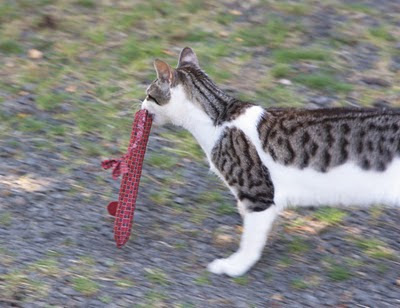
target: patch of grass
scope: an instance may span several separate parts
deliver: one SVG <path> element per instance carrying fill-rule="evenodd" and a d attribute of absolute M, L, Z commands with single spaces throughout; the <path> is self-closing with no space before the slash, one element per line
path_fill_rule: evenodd
<path fill-rule="evenodd" d="M 106 36 L 106 31 L 102 29 L 91 29 L 93 30 L 89 30 L 86 34 L 89 39 L 94 43 L 100 45 L 106 42 L 107 37 Z"/>
<path fill-rule="evenodd" d="M 362 260 L 349 258 L 345 258 L 346 263 L 350 268 L 354 268 L 363 266 L 364 264 L 364 262 Z"/>
<path fill-rule="evenodd" d="M 357 238 L 353 240 L 356 245 L 365 253 L 373 258 L 380 259 L 388 259 L 393 260 L 398 259 L 398 257 L 394 251 L 388 247 L 387 248 L 387 244 L 380 240 L 376 239 L 371 239 Z"/>
<path fill-rule="evenodd" d="M 46 92 L 47 93 L 38 96 L 36 100 L 39 109 L 49 111 L 53 110 L 59 106 L 68 96 L 65 94 Z"/>
<path fill-rule="evenodd" d="M 335 264 L 331 264 L 328 270 L 328 277 L 334 281 L 338 282 L 341 281 L 348 280 L 350 277 L 351 279 L 352 274 L 349 269 L 341 265 Z"/>
<path fill-rule="evenodd" d="M 369 32 L 372 36 L 385 41 L 394 41 L 395 39 L 394 37 L 385 26 L 380 26 L 372 28 L 371 29 L 370 27 Z"/>
<path fill-rule="evenodd" d="M 79 263 L 87 266 L 92 266 L 96 264 L 96 263 L 95 259 L 91 256 L 80 256 L 79 259 Z"/>
<path fill-rule="evenodd" d="M 99 116 L 97 111 L 92 109 L 81 106 L 77 112 L 74 112 L 74 117 L 78 131 L 82 133 L 91 133 L 97 131 L 99 128 L 99 123 L 101 123 L 100 116 Z"/>
<path fill-rule="evenodd" d="M 211 285 L 211 281 L 210 281 L 208 272 L 204 272 L 200 275 L 194 280 L 195 284 L 200 285 Z"/>
<path fill-rule="evenodd" d="M 67 127 L 63 125 L 53 125 L 49 127 L 48 132 L 50 135 L 59 136 L 65 136 L 67 131 Z"/>
<path fill-rule="evenodd" d="M 116 286 L 123 288 L 129 288 L 134 286 L 134 283 L 131 281 L 127 279 L 120 279 L 115 282 Z"/>
<path fill-rule="evenodd" d="M 99 288 L 98 284 L 94 281 L 86 277 L 77 277 L 72 280 L 73 288 L 77 291 L 84 295 L 89 296 L 93 295 L 98 292 Z"/>
<path fill-rule="evenodd" d="M 342 7 L 344 10 L 349 11 L 359 12 L 367 14 L 372 14 L 373 12 L 372 8 L 362 3 L 349 3 L 347 4 L 343 4 Z"/>
<path fill-rule="evenodd" d="M 125 43 L 121 48 L 119 54 L 119 59 L 122 64 L 129 64 L 136 60 L 145 58 L 146 59 L 153 59 L 157 57 L 163 57 L 162 42 L 158 39 L 154 40 L 140 41 L 132 35 Z"/>
<path fill-rule="evenodd" d="M 94 8 L 96 5 L 96 1 L 94 0 L 77 0 L 75 3 L 80 6 L 88 8 Z"/>
<path fill-rule="evenodd" d="M 206 191 L 208 192 L 204 192 L 196 196 L 196 201 L 200 203 L 207 204 L 219 202 L 221 202 L 223 201 L 223 197 L 221 193 L 218 191 Z"/>
<path fill-rule="evenodd" d="M 277 263 L 278 267 L 285 268 L 286 268 L 292 265 L 293 263 L 293 259 L 288 256 L 284 256 L 280 259 L 279 259 Z"/>
<path fill-rule="evenodd" d="M 46 126 L 44 122 L 30 117 L 26 117 L 26 118 L 21 119 L 18 124 L 19 124 L 18 127 L 22 132 L 29 132 L 36 133 L 44 130 Z"/>
<path fill-rule="evenodd" d="M 22 53 L 23 50 L 21 46 L 16 41 L 9 39 L 7 40 L 0 40 L 0 52 L 4 54 L 17 54 Z"/>
<path fill-rule="evenodd" d="M 107 295 L 103 295 L 98 298 L 102 303 L 109 304 L 113 301 L 113 298 L 111 296 Z"/>
<path fill-rule="evenodd" d="M 38 261 L 30 266 L 31 270 L 35 271 L 47 276 L 57 276 L 60 272 L 61 269 L 59 268 L 57 260 L 53 258 L 47 258 Z"/>
<path fill-rule="evenodd" d="M 181 130 L 176 133 L 162 133 L 162 137 L 163 137 L 175 143 L 174 145 L 164 150 L 175 153 L 181 157 L 186 158 L 197 161 L 204 161 L 204 153 L 194 137 L 186 130 Z"/>
<path fill-rule="evenodd" d="M 172 194 L 170 190 L 167 188 L 160 188 L 161 190 L 154 192 L 149 195 L 149 199 L 153 202 L 158 205 L 162 205 L 164 206 L 170 203 Z"/>
<path fill-rule="evenodd" d="M 230 203 L 224 202 L 217 206 L 216 211 L 218 215 L 231 215 L 236 213 L 236 209 Z"/>
<path fill-rule="evenodd" d="M 157 153 L 151 153 L 147 158 L 147 163 L 152 166 L 155 167 L 163 169 L 170 169 L 174 167 L 178 164 L 178 159 L 175 157 L 170 155 Z"/>
<path fill-rule="evenodd" d="M 12 222 L 12 214 L 9 212 L 4 212 L 0 214 L 0 225 L 3 226 L 10 226 Z"/>
<path fill-rule="evenodd" d="M 235 283 L 240 285 L 243 286 L 247 285 L 249 284 L 249 280 L 247 275 L 242 276 L 233 278 L 232 279 Z"/>
<path fill-rule="evenodd" d="M 168 276 L 160 269 L 146 269 L 146 277 L 149 281 L 153 283 L 153 284 L 162 285 L 164 286 L 169 284 Z"/>
<path fill-rule="evenodd" d="M 288 251 L 292 254 L 302 254 L 308 251 L 309 251 L 310 247 L 309 243 L 308 243 L 303 239 L 299 237 L 294 237 L 292 241 L 288 244 Z"/>
<path fill-rule="evenodd" d="M 163 293 L 158 292 L 154 291 L 147 292 L 144 298 L 145 299 L 145 303 L 135 305 L 135 308 L 139 308 L 158 307 L 165 307 L 167 306 L 165 302 L 165 301 L 167 298 L 167 296 Z"/>
<path fill-rule="evenodd" d="M 7 274 L 0 275 L 0 281 L 4 281 L 5 283 L 0 284 L 0 293 L 3 297 L 8 298 L 14 298 L 17 296 L 22 299 L 29 297 L 30 299 L 35 298 L 42 298 L 47 296 L 48 290 L 48 286 L 44 283 L 40 281 L 29 278 L 26 274 L 21 271 L 14 271 Z"/>
<path fill-rule="evenodd" d="M 293 288 L 298 289 L 306 289 L 308 286 L 307 282 L 301 278 L 296 278 L 292 280 L 291 285 Z"/>
<path fill-rule="evenodd" d="M 186 0 L 184 3 L 184 7 L 187 11 L 191 13 L 191 14 L 196 13 L 201 10 L 204 9 L 205 3 L 203 0 Z"/>
<path fill-rule="evenodd" d="M 288 63 L 303 60 L 323 61 L 327 61 L 331 58 L 330 53 L 328 50 L 304 48 L 293 48 L 289 49 L 284 49 L 276 50 L 273 54 L 274 59 L 279 62 Z"/>
<path fill-rule="evenodd" d="M 224 25 L 228 25 L 232 23 L 235 19 L 235 16 L 232 14 L 225 12 L 220 12 L 216 17 L 216 21 L 221 24 Z"/>
<path fill-rule="evenodd" d="M 272 87 L 268 87 L 259 91 L 256 91 L 257 95 L 257 102 L 267 107 L 278 103 L 280 107 L 287 106 L 291 106 L 292 107 L 297 106 L 301 106 L 304 99 L 302 96 L 297 93 L 295 93 L 291 87 L 280 85 L 275 85 Z"/>
<path fill-rule="evenodd" d="M 104 154 L 105 154 L 105 152 L 103 148 L 98 144 L 93 142 L 85 141 L 83 141 L 79 144 L 81 144 L 82 148 L 86 154 L 87 155 L 91 157 L 98 157 Z"/>
<path fill-rule="evenodd" d="M 4 3 L 1 3 L 0 6 L 0 24 L 5 22 L 10 21 L 18 16 L 18 11 L 15 7 L 15 4 L 7 3 L 8 2 Z"/>
<path fill-rule="evenodd" d="M 329 225 L 335 225 L 340 224 L 347 215 L 347 213 L 342 210 L 335 208 L 325 207 L 317 210 L 314 216 L 316 219 Z"/>
<path fill-rule="evenodd" d="M 276 65 L 270 70 L 272 76 L 276 78 L 282 78 L 287 77 L 293 73 L 292 69 L 290 65 L 282 63 L 280 63 Z"/>
<path fill-rule="evenodd" d="M 244 45 L 252 47 L 255 46 L 267 46 L 275 48 L 282 44 L 285 40 L 289 33 L 289 29 L 286 23 L 281 19 L 276 17 L 268 18 L 268 23 L 264 24 L 240 29 L 237 35 L 243 42 Z"/>
<path fill-rule="evenodd" d="M 307 86 L 313 89 L 320 90 L 327 90 L 346 93 L 352 90 L 352 85 L 348 83 L 341 82 L 329 74 L 325 73 L 315 73 L 311 74 L 305 74 L 297 75 L 293 80 L 297 82 Z"/>
<path fill-rule="evenodd" d="M 283 2 L 277 2 L 275 6 L 280 10 L 287 13 L 294 15 L 298 15 L 300 16 L 309 14 L 312 10 L 312 6 L 308 5 L 304 3 L 297 3 L 287 2 L 281 1 Z"/>

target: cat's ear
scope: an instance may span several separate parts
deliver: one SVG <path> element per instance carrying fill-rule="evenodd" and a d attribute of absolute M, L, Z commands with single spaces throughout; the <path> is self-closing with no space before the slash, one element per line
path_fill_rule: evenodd
<path fill-rule="evenodd" d="M 197 57 L 194 51 L 189 47 L 185 47 L 181 52 L 179 58 L 178 67 L 180 67 L 186 64 L 190 64 L 199 67 L 199 65 Z"/>
<path fill-rule="evenodd" d="M 165 82 L 172 83 L 173 75 L 173 69 L 165 62 L 161 60 L 157 59 L 154 62 L 154 66 L 157 73 L 157 77 L 161 82 Z"/>

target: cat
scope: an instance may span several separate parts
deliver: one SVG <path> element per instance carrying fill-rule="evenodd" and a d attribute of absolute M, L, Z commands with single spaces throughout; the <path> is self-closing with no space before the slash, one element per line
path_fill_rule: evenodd
<path fill-rule="evenodd" d="M 208 265 L 208 270 L 217 274 L 225 274 L 233 277 L 243 275 L 259 260 L 270 229 L 279 212 L 289 206 L 346 205 L 370 205 L 378 203 L 395 206 L 400 205 L 400 111 L 395 109 L 353 108 L 330 108 L 314 110 L 286 108 L 265 108 L 251 103 L 241 102 L 222 91 L 199 66 L 198 58 L 191 48 L 187 47 L 181 51 L 177 68 L 173 69 L 166 63 L 158 59 L 153 63 L 158 77 L 147 89 L 147 96 L 141 106 L 153 115 L 153 124 L 158 125 L 170 123 L 183 127 L 193 134 L 206 155 L 211 169 L 223 180 L 237 200 L 238 209 L 243 219 L 243 231 L 238 251 L 224 259 L 216 259 Z"/>

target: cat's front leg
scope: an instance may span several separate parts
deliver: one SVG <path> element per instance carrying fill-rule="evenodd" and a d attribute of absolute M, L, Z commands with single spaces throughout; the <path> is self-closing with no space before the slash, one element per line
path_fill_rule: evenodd
<path fill-rule="evenodd" d="M 239 250 L 228 258 L 215 260 L 208 265 L 208 270 L 213 273 L 218 274 L 225 274 L 234 277 L 242 275 L 248 271 L 260 258 L 270 230 L 274 221 L 278 214 L 277 207 L 272 203 L 266 210 L 255 212 L 245 212 L 244 219 L 244 227 Z"/>

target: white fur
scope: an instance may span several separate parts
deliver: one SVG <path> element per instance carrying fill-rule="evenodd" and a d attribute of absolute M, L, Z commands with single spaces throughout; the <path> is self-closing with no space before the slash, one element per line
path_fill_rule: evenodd
<path fill-rule="evenodd" d="M 212 273 L 236 276 L 244 274 L 260 257 L 270 229 L 279 211 L 288 206 L 327 205 L 368 205 L 376 203 L 400 206 L 400 159 L 394 160 L 384 172 L 365 171 L 350 162 L 334 168 L 325 173 L 318 172 L 310 168 L 300 169 L 276 163 L 263 149 L 257 131 L 257 125 L 265 111 L 262 107 L 256 106 L 247 109 L 245 113 L 233 121 L 220 127 L 214 127 L 212 122 L 201 108 L 187 99 L 182 87 L 178 87 L 171 89 L 171 102 L 163 106 L 159 106 L 152 102 L 144 101 L 142 107 L 147 109 L 155 115 L 154 124 L 161 124 L 168 122 L 184 127 L 192 133 L 206 154 L 212 170 L 225 182 L 222 176 L 215 167 L 211 160 L 211 152 L 225 127 L 237 127 L 245 133 L 255 147 L 262 161 L 269 170 L 275 191 L 274 202 L 276 204 L 261 212 L 246 212 L 245 205 L 241 202 L 237 203 L 244 220 L 244 229 L 239 250 L 226 259 L 218 259 L 209 264 L 208 268 Z M 232 192 L 236 196 L 235 188 L 228 186 Z"/>
<path fill-rule="evenodd" d="M 160 106 L 149 100 L 144 100 L 142 104 L 142 108 L 147 110 L 154 115 L 154 125 L 162 125 L 168 123 L 183 127 L 192 133 L 206 154 L 208 159 L 210 159 L 210 154 L 214 145 L 221 133 L 221 128 L 216 128 L 210 119 L 202 109 L 198 105 L 194 104 L 188 100 L 181 85 L 171 88 L 171 98 L 170 102 L 162 106 Z"/>
<path fill-rule="evenodd" d="M 277 206 L 270 206 L 266 211 L 258 212 L 246 213 L 244 217 L 244 227 L 239 250 L 226 259 L 216 259 L 208 265 L 208 270 L 216 274 L 226 274 L 232 277 L 243 275 L 246 272 L 258 261 L 260 257 L 267 238 L 267 235 L 278 213 Z"/>

